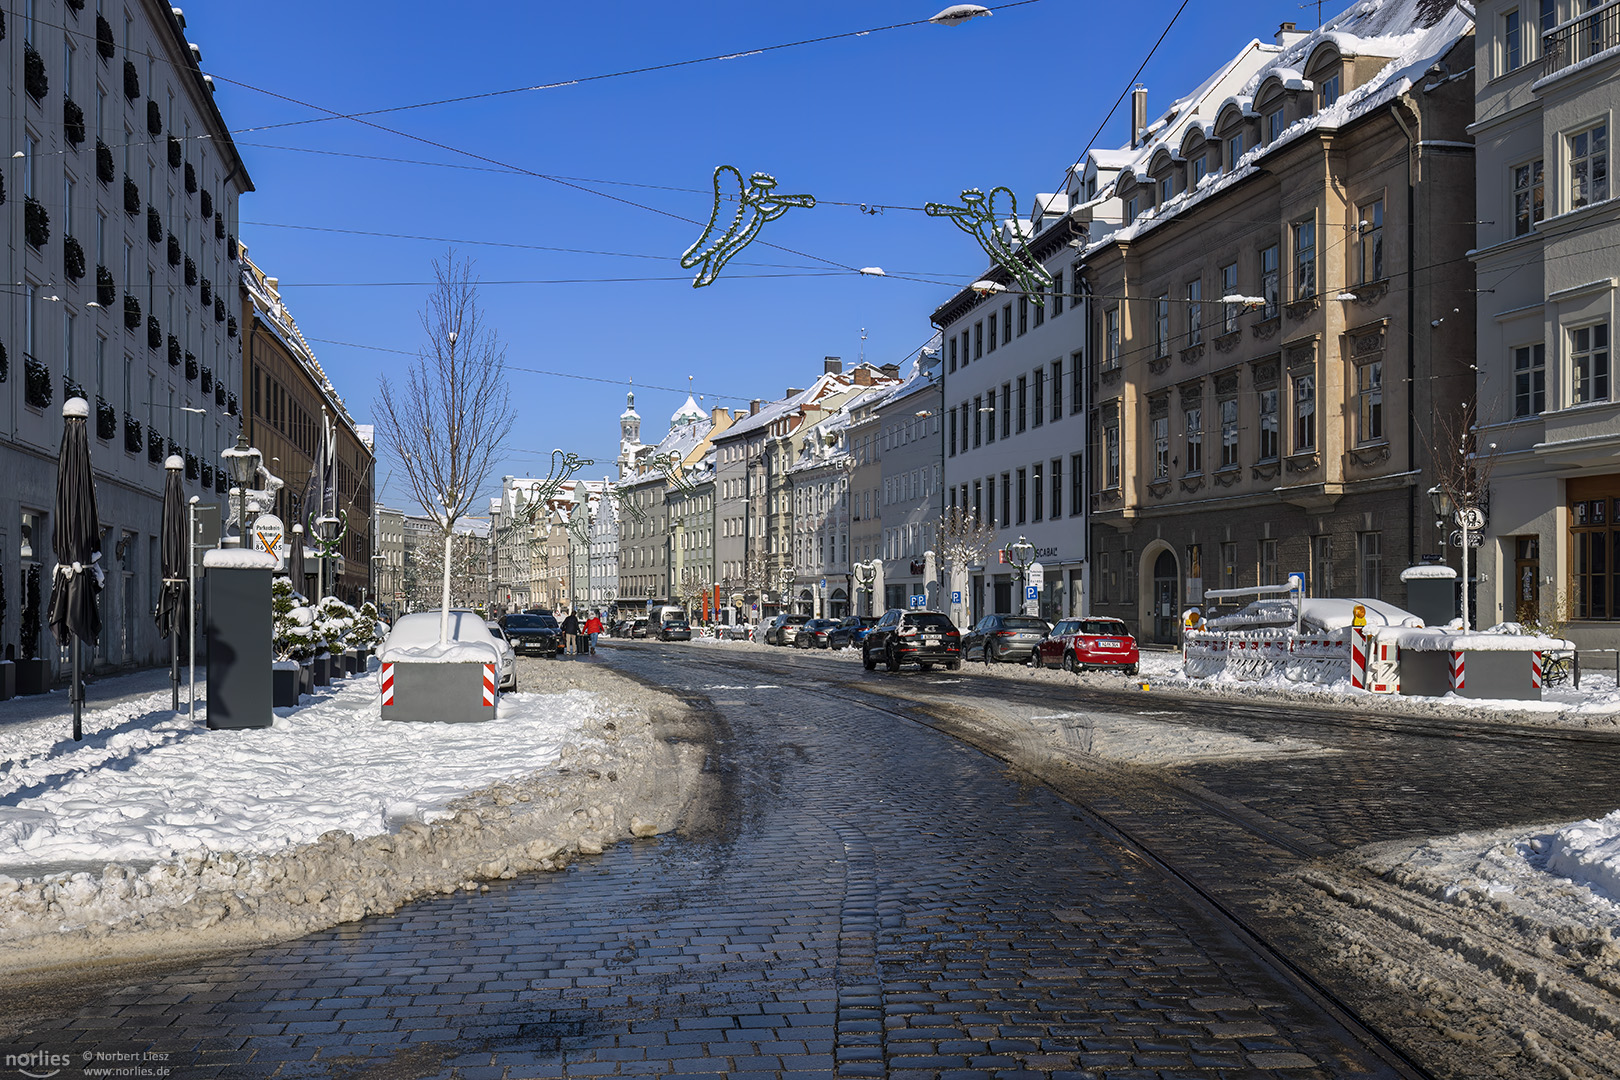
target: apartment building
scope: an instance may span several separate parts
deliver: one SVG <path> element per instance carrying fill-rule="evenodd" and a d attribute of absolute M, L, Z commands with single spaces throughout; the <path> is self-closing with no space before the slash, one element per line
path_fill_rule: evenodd
<path fill-rule="evenodd" d="M 1616 316 L 1616 250 L 1620 250 L 1620 206 L 1610 185 L 1612 127 L 1620 97 L 1620 4 L 1548 0 L 1488 0 L 1477 7 L 1478 28 L 1472 60 L 1476 118 L 1470 130 L 1477 145 L 1477 233 L 1472 257 L 1478 276 L 1478 489 L 1471 497 L 1488 515 L 1482 544 L 1475 553 L 1476 617 L 1481 625 L 1504 620 L 1569 624 L 1561 633 L 1588 649 L 1620 648 L 1620 523 L 1620 399 L 1611 380 L 1611 336 Z"/>
<path fill-rule="evenodd" d="M 1272 44 L 1253 43 L 1151 123 L 1139 98 L 1128 150 L 1088 155 L 1070 181 L 1078 211 L 1093 218 L 1083 269 L 1095 313 L 1090 365 L 1092 612 L 1123 617 L 1140 638 L 1176 641 L 1183 607 L 1201 602 L 1205 588 L 1277 584 L 1298 571 L 1312 595 L 1364 596 L 1404 603 L 1400 570 L 1442 550 L 1427 491 L 1436 481 L 1436 439 L 1471 397 L 1474 354 L 1474 279 L 1457 266 L 1472 245 L 1474 151 L 1470 140 L 1472 23 L 1460 8 L 1416 0 L 1391 0 L 1380 5 L 1358 4 L 1308 34 L 1285 24 Z"/>
<path fill-rule="evenodd" d="M 850 473 L 853 463 L 848 437 L 851 415 L 842 409 L 825 417 L 810 428 L 799 450 L 798 459 L 788 466 L 787 475 L 793 510 L 792 566 L 794 573 L 790 589 L 796 611 L 826 618 L 840 618 L 850 613 L 854 586 L 850 555 Z"/>
<path fill-rule="evenodd" d="M 3 213 L 9 242 L 0 252 L 7 284 L 0 292 L 0 523 L 0 578 L 8 601 L 0 618 L 0 641 L 47 660 L 53 675 L 65 673 L 67 655 L 43 628 L 31 641 L 21 641 L 21 627 L 31 607 L 41 628 L 54 565 L 51 553 L 56 465 L 66 398 L 83 395 L 93 406 L 91 454 L 103 531 L 102 636 L 85 662 L 90 672 L 152 663 L 168 656 L 152 621 L 159 585 L 159 528 L 165 457 L 182 455 L 186 493 L 209 503 L 223 502 L 226 486 L 217 453 L 236 439 L 243 386 L 235 306 L 237 200 L 253 188 L 176 7 L 157 2 L 32 0 L 6 9 L 0 76 L 7 107 Z"/>
<path fill-rule="evenodd" d="M 910 606 L 911 597 L 923 596 L 936 603 L 937 575 L 925 556 L 935 551 L 942 506 L 944 411 L 942 407 L 942 384 L 936 369 L 924 374 L 920 369 L 905 383 L 888 392 L 876 409 L 877 422 L 872 449 L 881 464 L 871 510 L 879 531 L 882 591 L 877 597 L 881 609 Z"/>

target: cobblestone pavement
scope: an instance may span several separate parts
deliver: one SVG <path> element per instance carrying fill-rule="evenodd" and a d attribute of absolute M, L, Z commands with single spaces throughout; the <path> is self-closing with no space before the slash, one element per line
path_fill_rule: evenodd
<path fill-rule="evenodd" d="M 5 1053 L 67 1054 L 71 1078 L 87 1054 L 158 1054 L 170 1077 L 533 1077 L 596 1076 L 1146 1078 L 1400 1076 L 1163 873 L 1050 791 L 945 735 L 837 695 L 797 693 L 766 679 L 683 663 L 680 650 L 625 649 L 614 664 L 713 703 L 711 764 L 724 794 L 706 826 L 691 835 L 620 846 L 559 873 L 491 883 L 490 891 L 418 902 L 397 913 L 150 979 L 73 1005 L 8 1040 Z"/>

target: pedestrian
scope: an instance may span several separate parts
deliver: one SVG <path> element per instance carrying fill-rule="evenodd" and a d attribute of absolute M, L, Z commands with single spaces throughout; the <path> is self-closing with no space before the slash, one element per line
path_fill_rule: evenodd
<path fill-rule="evenodd" d="M 571 648 L 575 656 L 579 653 L 579 640 L 580 624 L 574 613 L 570 611 L 566 616 L 561 625 L 561 630 L 563 635 L 565 651 Z"/>
<path fill-rule="evenodd" d="M 596 643 L 598 635 L 602 632 L 603 626 L 599 613 L 593 612 L 586 621 L 584 628 L 588 638 L 588 646 L 590 654 L 594 655 L 596 651 Z"/>

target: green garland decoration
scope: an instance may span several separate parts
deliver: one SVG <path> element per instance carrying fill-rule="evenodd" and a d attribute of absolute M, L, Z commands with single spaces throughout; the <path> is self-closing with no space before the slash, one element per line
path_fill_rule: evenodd
<path fill-rule="evenodd" d="M 962 206 L 928 202 L 923 209 L 927 216 L 949 218 L 963 231 L 974 237 L 992 261 L 1011 274 L 1037 306 L 1044 306 L 1044 292 L 1052 287 L 1053 279 L 1043 266 L 1031 256 L 1021 242 L 1015 246 L 1002 239 L 1001 221 L 1018 220 L 1016 196 L 1005 186 L 993 188 L 988 197 L 979 188 L 966 189 L 961 194 Z M 1006 201 L 1005 211 L 1000 199 L 1003 195 Z"/>
<path fill-rule="evenodd" d="M 716 168 L 713 178 L 714 198 L 710 219 L 699 238 L 681 257 L 680 264 L 685 269 L 699 269 L 692 286 L 698 288 L 712 284 L 728 260 L 754 240 L 764 223 L 780 217 L 793 207 L 814 208 L 816 199 L 810 195 L 774 195 L 777 182 L 772 175 L 755 172 L 745 186 L 740 170 L 727 164 Z M 737 207 L 728 225 L 717 235 L 723 204 L 735 200 Z"/>

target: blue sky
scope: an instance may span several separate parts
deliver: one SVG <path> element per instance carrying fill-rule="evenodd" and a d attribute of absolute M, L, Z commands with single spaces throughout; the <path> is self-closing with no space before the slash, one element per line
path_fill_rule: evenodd
<path fill-rule="evenodd" d="M 419 320 L 434 260 L 451 247 L 474 260 L 488 317 L 504 341 L 519 420 L 502 473 L 542 472 L 553 446 L 598 459 L 591 475 L 606 475 L 617 452 L 617 421 L 630 380 L 651 442 L 692 387 L 706 407 L 775 398 L 819 374 L 824 356 L 865 357 L 874 363 L 905 363 L 930 336 L 929 314 L 984 267 L 984 256 L 966 234 L 919 211 L 925 201 L 955 201 L 964 187 L 1010 186 L 1023 213 L 1036 191 L 1054 191 L 1101 124 L 1100 146 L 1125 142 L 1128 102 L 1102 121 L 1181 4 L 1176 0 L 1104 4 L 1067 0 L 1025 0 L 955 27 L 909 26 L 721 60 L 519 93 L 496 93 L 928 19 L 946 0 L 871 0 L 771 6 L 727 0 L 561 4 L 323 3 L 285 0 L 274 11 L 237 2 L 186 6 L 187 23 L 258 190 L 241 200 L 241 236 L 254 260 L 272 277 L 359 423 L 370 422 L 378 380 L 404 367 L 424 341 Z M 1264 0 L 1235 5 L 1190 0 L 1142 75 L 1154 117 L 1253 37 L 1270 40 L 1281 20 L 1316 26 L 1316 5 Z M 715 284 L 698 290 L 677 261 L 709 216 L 716 165 L 774 174 L 781 192 L 814 194 L 817 207 L 791 210 L 730 261 Z M 384 109 L 469 95 L 494 95 L 367 118 L 399 134 L 324 114 Z M 387 460 L 378 462 L 385 502 L 408 507 L 407 489 Z M 844 268 L 883 267 L 890 277 L 863 277 Z"/>

